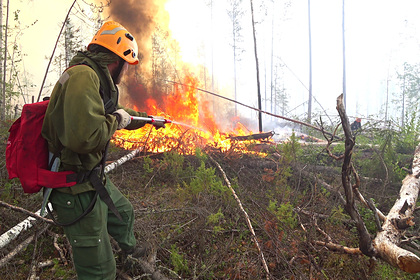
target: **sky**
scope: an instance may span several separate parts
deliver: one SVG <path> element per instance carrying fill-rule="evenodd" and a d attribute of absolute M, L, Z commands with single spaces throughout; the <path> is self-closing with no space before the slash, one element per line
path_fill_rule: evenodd
<path fill-rule="evenodd" d="M 347 89 L 346 104 L 349 117 L 365 117 L 379 113 L 380 108 L 384 109 L 387 93 L 387 85 L 390 100 L 392 93 L 400 91 L 396 73 L 401 70 L 403 62 L 418 63 L 420 59 L 419 49 L 420 3 L 416 0 L 345 0 L 346 77 Z M 257 46 L 260 66 L 261 96 L 270 98 L 271 45 L 274 46 L 273 55 L 275 63 L 282 63 L 280 70 L 283 85 L 289 97 L 289 111 L 287 116 L 303 116 L 307 111 L 309 76 L 308 21 L 308 1 L 287 1 L 253 0 L 256 15 Z M 233 63 L 230 21 L 227 15 L 227 1 L 207 0 L 168 0 L 165 6 L 169 15 L 169 26 L 173 38 L 179 42 L 184 61 L 193 64 L 205 63 L 210 72 L 215 75 L 215 84 L 213 89 L 216 93 L 233 97 Z M 322 107 L 330 115 L 336 115 L 336 100 L 343 90 L 342 1 L 334 0 L 311 0 L 312 62 L 312 71 L 313 111 L 322 111 Z M 23 24 L 29 25 L 37 20 L 36 24 L 23 31 L 18 40 L 25 57 L 23 61 L 27 75 L 36 86 L 31 92 L 37 96 L 48 62 L 46 57 L 50 56 L 63 21 L 74 0 L 42 0 L 38 1 L 14 0 L 11 4 L 11 12 L 20 10 L 19 17 Z M 242 47 L 246 50 L 238 63 L 238 101 L 257 108 L 256 76 L 249 1 L 243 0 L 244 8 L 242 36 L 244 40 Z M 93 27 L 84 24 L 86 45 Z M 49 73 L 47 83 L 55 83 L 58 73 Z M 77 0 L 77 9 L 85 8 L 89 0 Z M 256 112 L 241 108 L 243 114 L 256 118 Z M 263 110 L 270 110 L 263 99 Z M 388 108 L 397 117 L 399 111 Z M 267 9 L 259 8 L 263 2 Z M 212 14 L 209 3 L 213 3 Z M 274 39 L 272 45 L 271 38 L 273 33 Z"/>
<path fill-rule="evenodd" d="M 396 72 L 402 73 L 403 62 L 419 63 L 420 56 L 419 36 L 420 18 L 417 13 L 420 7 L 419 1 L 346 0 L 345 5 L 346 79 L 346 98 L 348 115 L 366 117 L 377 114 L 380 110 L 384 111 L 388 87 L 389 100 L 393 99 L 392 94 L 401 91 Z M 260 76 L 261 83 L 267 80 L 267 87 L 269 92 L 269 74 L 265 75 L 264 70 L 270 71 L 272 11 L 276 13 L 274 19 L 274 58 L 284 63 L 283 72 L 286 92 L 291 96 L 288 109 L 299 108 L 291 114 L 298 115 L 307 112 L 307 105 L 301 106 L 308 98 L 309 76 L 308 17 L 308 1 L 293 1 L 287 6 L 284 1 L 276 1 L 273 7 L 271 1 L 263 2 L 268 6 L 268 10 L 260 10 L 257 5 L 263 1 L 254 1 L 255 10 L 264 16 L 258 16 L 256 26 L 260 67 L 263 71 Z M 336 99 L 343 91 L 342 1 L 332 0 L 311 0 L 312 64 L 312 89 L 314 98 L 313 105 L 314 110 L 321 110 L 318 101 L 330 115 L 336 115 Z M 255 92 L 255 64 L 252 45 L 252 36 L 249 23 L 244 25 L 245 44 L 249 47 L 240 65 L 242 69 L 239 79 L 241 78 L 240 95 L 246 103 L 256 107 Z M 199 12 L 187 17 L 188 21 L 182 21 L 184 14 L 171 13 L 171 22 L 179 22 L 181 28 L 175 28 L 180 34 L 178 38 L 186 34 L 185 30 L 191 30 L 191 26 L 202 26 L 202 22 L 210 19 L 203 17 L 205 9 L 193 8 Z M 229 42 L 230 38 L 229 19 L 221 13 L 214 29 L 223 42 Z M 232 61 L 229 48 L 224 44 L 223 50 L 217 51 L 217 58 L 223 57 L 213 63 L 217 73 L 225 73 L 222 69 L 231 69 L 232 65 L 226 68 L 226 61 Z M 214 1 L 214 10 L 226 10 L 226 5 L 222 6 L 221 1 Z M 223 74 L 224 78 L 232 79 L 232 72 Z M 187 3 L 192 1 L 181 1 L 173 0 L 172 4 Z M 189 54 L 193 53 L 194 44 L 190 41 Z M 243 16 L 250 18 L 249 9 Z M 203 39 L 198 36 L 189 39 L 198 40 Z M 398 111 L 394 109 L 393 114 L 398 116 Z M 211 34 L 211 29 L 203 34 Z M 262 93 L 264 99 L 264 89 Z"/>

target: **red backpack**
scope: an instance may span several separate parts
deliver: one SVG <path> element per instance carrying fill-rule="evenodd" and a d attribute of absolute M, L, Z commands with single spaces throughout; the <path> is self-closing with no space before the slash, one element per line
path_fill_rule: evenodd
<path fill-rule="evenodd" d="M 41 190 L 42 187 L 52 188 L 69 187 L 76 184 L 75 173 L 71 171 L 55 172 L 49 170 L 48 165 L 48 150 L 47 141 L 42 137 L 41 132 L 45 114 L 49 101 L 45 101 L 36 103 L 23 105 L 21 117 L 14 122 L 9 130 L 9 136 L 6 148 L 6 167 L 9 175 L 9 179 L 15 178 L 19 178 L 25 193 L 35 193 Z"/>

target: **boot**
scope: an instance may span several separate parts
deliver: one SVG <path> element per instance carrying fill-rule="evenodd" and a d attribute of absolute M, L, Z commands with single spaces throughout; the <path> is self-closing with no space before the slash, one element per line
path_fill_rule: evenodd
<path fill-rule="evenodd" d="M 148 255 L 152 250 L 152 246 L 150 243 L 146 242 L 141 242 L 143 243 L 138 244 L 133 248 L 129 250 L 125 251 L 122 252 L 122 257 L 123 267 L 125 271 L 130 272 L 128 271 L 134 272 L 138 270 L 139 266 L 139 260 L 146 261 Z"/>
<path fill-rule="evenodd" d="M 138 244 L 133 248 L 129 250 L 125 251 L 123 251 L 124 256 L 127 258 L 131 257 L 132 258 L 142 258 L 147 255 L 147 254 L 151 249 L 152 247 L 150 243 L 146 242 L 141 242 L 143 243 Z"/>

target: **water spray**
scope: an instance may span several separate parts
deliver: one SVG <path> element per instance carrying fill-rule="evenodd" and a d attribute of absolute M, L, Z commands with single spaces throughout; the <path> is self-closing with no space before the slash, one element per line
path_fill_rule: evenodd
<path fill-rule="evenodd" d="M 199 130 L 205 132 L 207 132 L 207 130 L 194 126 L 187 124 L 175 121 L 172 121 L 173 124 L 175 124 L 190 128 L 195 130 Z"/>

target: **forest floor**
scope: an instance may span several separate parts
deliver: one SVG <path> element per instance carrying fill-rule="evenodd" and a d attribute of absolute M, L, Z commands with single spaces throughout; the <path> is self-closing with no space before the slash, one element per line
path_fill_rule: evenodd
<path fill-rule="evenodd" d="M 301 144 L 296 138 L 286 143 L 262 145 L 266 149 L 261 153 L 261 145 L 253 142 L 247 146 L 247 150 L 222 152 L 214 148 L 204 147 L 192 155 L 180 155 L 176 151 L 161 153 L 142 153 L 107 174 L 112 181 L 131 202 L 135 210 L 135 236 L 139 242 L 148 242 L 154 246 L 148 258 L 154 268 L 169 279 L 267 279 L 267 269 L 270 279 L 418 279 L 420 276 L 405 273 L 380 260 L 372 260 L 364 255 L 333 252 L 314 242 L 330 240 L 342 246 L 358 247 L 358 238 L 356 228 L 345 211 L 338 193 L 344 193 L 341 183 L 341 162 L 334 160 L 326 153 L 323 145 Z M 15 240 L 0 250 L 0 279 L 76 279 L 71 257 L 71 249 L 62 228 L 38 221 L 32 228 L 25 231 Z M 375 149 L 369 146 L 356 146 L 355 165 L 362 178 L 361 191 L 366 198 L 373 198 L 381 212 L 387 213 L 398 195 L 401 184 L 400 178 L 385 174 L 377 159 Z M 0 134 L 1 172 L 0 200 L 34 212 L 40 208 L 41 194 L 24 194 L 17 179 L 7 180 L 4 157 L 7 134 L 3 130 Z M 25 214 L 6 208 L 0 208 L 0 235 L 26 218 Z M 118 279 L 151 279 L 150 275 L 139 269 L 125 270 L 122 265 L 118 247 L 114 245 L 118 271 Z M 361 205 L 359 210 L 373 236 L 376 230 L 372 213 Z M 130 152 L 111 144 L 108 158 L 109 162 L 116 160 Z M 5 257 L 30 237 L 34 238 L 27 247 L 5 262 Z M 408 168 L 410 163 L 410 153 L 404 163 L 399 156 L 399 163 Z M 243 207 L 243 212 L 229 187 L 230 183 Z M 255 233 L 255 238 L 246 220 L 246 212 Z M 344 147 L 337 145 L 333 152 L 339 154 Z M 416 224 L 411 230 L 418 233 L 419 225 L 417 217 Z M 256 146 L 260 152 L 255 154 Z M 261 256 L 256 241 L 262 252 Z"/>

